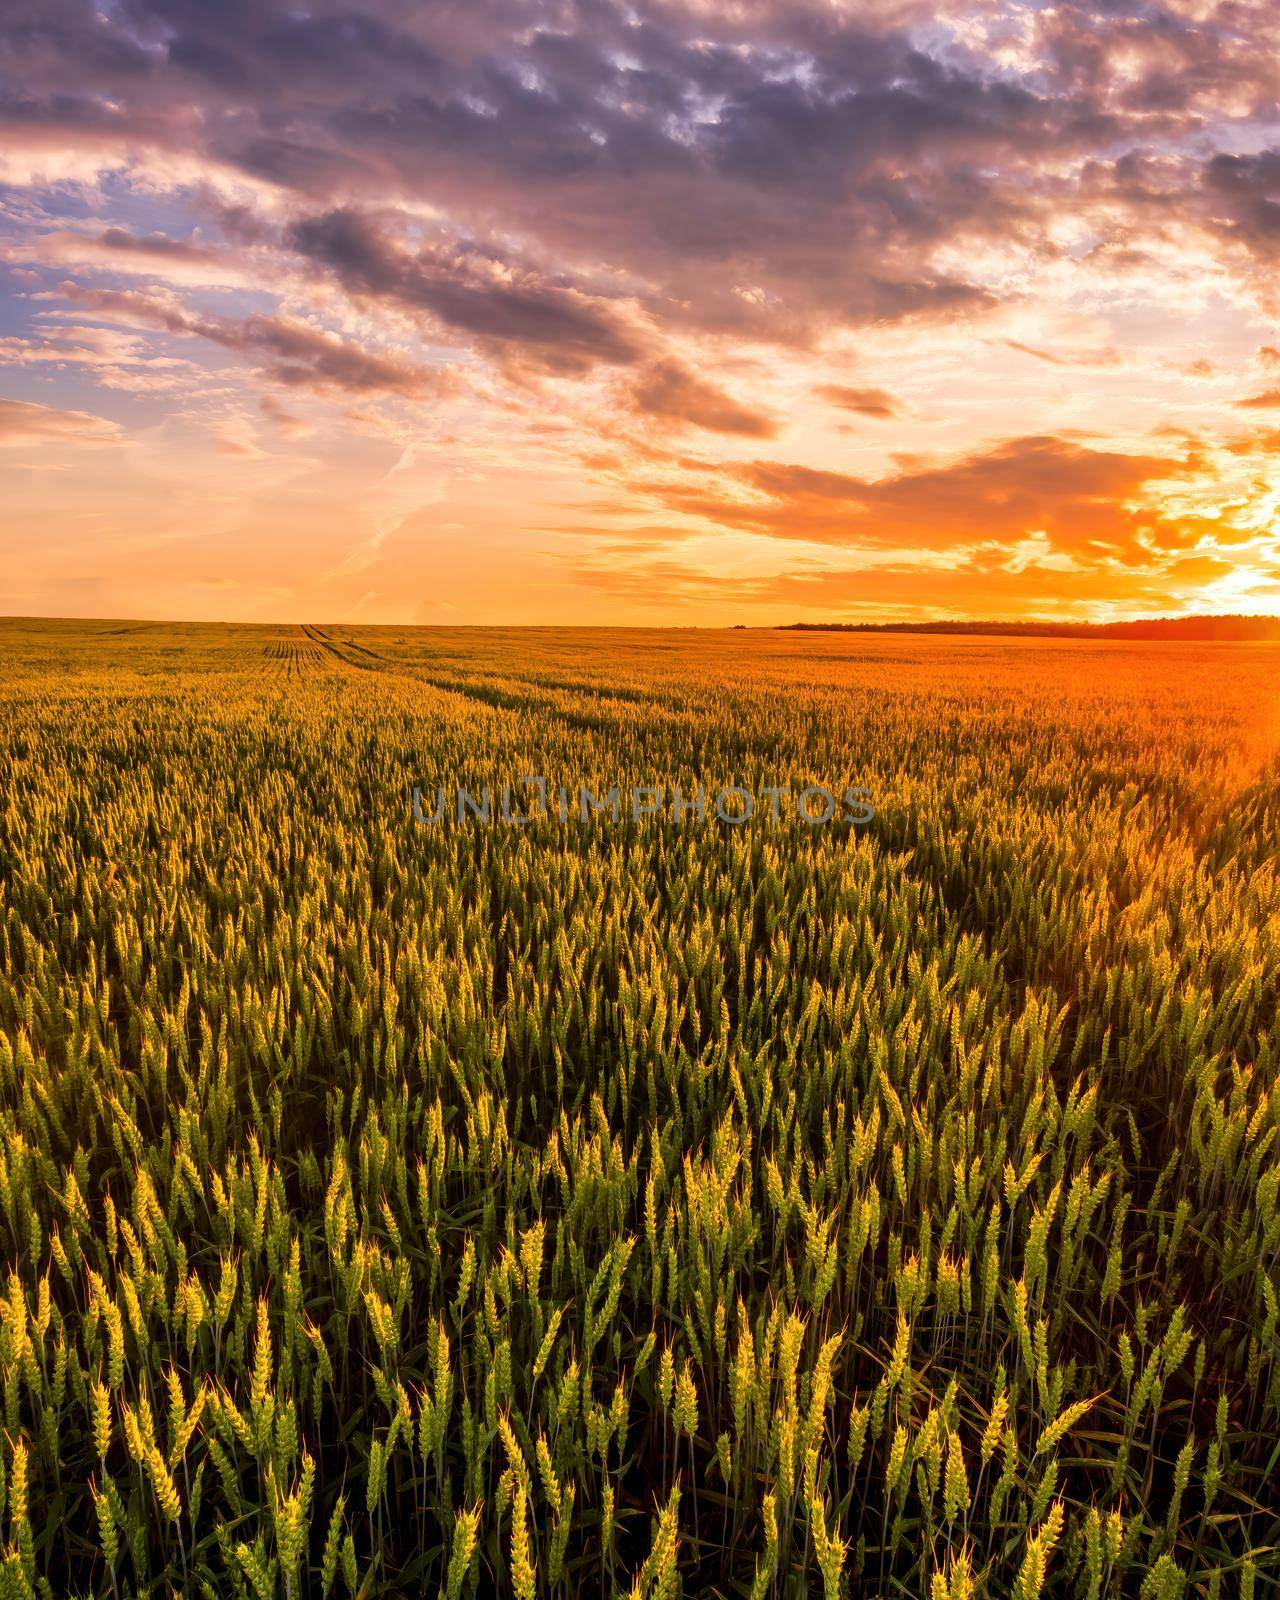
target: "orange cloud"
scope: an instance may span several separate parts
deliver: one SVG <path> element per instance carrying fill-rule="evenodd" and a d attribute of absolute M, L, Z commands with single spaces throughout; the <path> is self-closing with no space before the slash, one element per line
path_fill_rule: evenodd
<path fill-rule="evenodd" d="M 1152 544 L 1174 548 L 1185 541 L 1154 504 L 1141 504 L 1147 486 L 1185 474 L 1186 460 L 1095 450 L 1051 436 L 1016 438 L 940 464 L 915 463 L 877 481 L 795 464 L 761 461 L 725 471 L 720 480 L 726 488 L 735 482 L 754 493 L 749 500 L 678 485 L 656 490 L 669 505 L 724 527 L 747 529 L 774 537 L 843 545 L 890 546 L 943 550 L 960 545 L 1006 546 L 1041 532 L 1053 550 L 1072 555 L 1136 562 L 1147 560 Z"/>
<path fill-rule="evenodd" d="M 1255 331 L 1280 312 L 1280 156 L 1275 131 L 1280 25 L 1266 0 L 1164 6 L 1157 20 L 1131 5 L 844 4 L 810 0 L 655 0 L 565 8 L 547 0 L 481 0 L 469 7 L 261 0 L 234 8 L 161 0 L 105 5 L 13 0 L 0 24 L 0 268 L 9 478 L 0 560 L 14 604 L 149 602 L 155 612 L 214 604 L 396 615 L 444 604 L 473 617 L 576 619 L 588 597 L 604 620 L 668 599 L 684 621 L 772 608 L 1149 607 L 1267 591 L 1280 501 L 1277 433 L 1268 429 L 1280 357 Z"/>
<path fill-rule="evenodd" d="M 826 384 L 815 387 L 815 395 L 837 406 L 860 415 L 880 420 L 887 420 L 899 415 L 899 406 L 892 396 L 881 389 L 871 388 L 854 388 L 841 385 Z"/>

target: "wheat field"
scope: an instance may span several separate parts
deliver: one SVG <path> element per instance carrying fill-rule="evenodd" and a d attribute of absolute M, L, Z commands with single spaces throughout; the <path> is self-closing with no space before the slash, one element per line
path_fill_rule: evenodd
<path fill-rule="evenodd" d="M 730 633 L 271 628 L 6 621 L 0 623 L 0 1583 L 4 1596 L 639 1595 L 1263 1599 L 1280 1580 L 1280 1053 L 1276 1025 L 1280 956 L 1280 652 L 1265 646 Z M 868 826 L 806 824 L 791 807 L 738 824 L 667 816 L 415 821 L 412 789 L 503 787 L 530 773 L 565 787 L 865 785 L 877 813 Z"/>

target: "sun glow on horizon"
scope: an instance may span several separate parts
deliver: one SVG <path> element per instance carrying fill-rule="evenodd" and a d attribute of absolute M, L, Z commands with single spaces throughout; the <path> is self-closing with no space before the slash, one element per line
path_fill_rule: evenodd
<path fill-rule="evenodd" d="M 246 23 L 140 5 L 79 16 L 58 35 L 11 28 L 7 56 L 27 109 L 0 113 L 0 442 L 6 474 L 0 612 L 205 618 L 752 623 L 904 616 L 1141 616 L 1222 608 L 1280 614 L 1280 341 L 1270 209 L 1280 202 L 1276 100 L 1280 26 L 1266 5 L 1168 11 L 1163 31 L 1134 29 L 1123 9 L 967 5 L 940 23 L 928 7 L 648 5 L 583 13 L 495 4 L 483 24 L 431 5 L 388 23 L 370 0 L 341 50 L 323 20 L 267 0 Z M 276 70 L 281 27 L 299 47 L 288 82 Z"/>

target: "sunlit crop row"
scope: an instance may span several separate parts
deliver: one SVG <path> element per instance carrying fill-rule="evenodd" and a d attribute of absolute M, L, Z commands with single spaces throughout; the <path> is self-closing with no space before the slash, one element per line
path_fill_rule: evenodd
<path fill-rule="evenodd" d="M 1268 1595 L 1280 1578 L 1280 1176 L 1278 656 L 1265 648 L 769 635 L 412 632 L 0 624 L 0 1593 L 21 1596 L 589 1595 L 1243 1597 Z M 411 790 L 501 788 L 532 772 L 569 785 L 866 785 L 878 815 L 864 828 L 760 813 L 741 825 L 634 815 L 415 823 Z"/>

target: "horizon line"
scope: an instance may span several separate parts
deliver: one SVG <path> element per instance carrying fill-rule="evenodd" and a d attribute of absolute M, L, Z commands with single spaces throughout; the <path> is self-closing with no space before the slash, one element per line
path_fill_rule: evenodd
<path fill-rule="evenodd" d="M 1148 626 L 1178 630 L 1211 624 L 1252 624 L 1274 629 L 1280 638 L 1280 613 L 1238 612 L 1151 614 L 1091 620 L 1034 615 L 1015 618 L 956 616 L 870 620 L 833 619 L 711 624 L 633 622 L 629 623 L 452 621 L 446 622 L 320 620 L 166 617 L 8 613 L 0 611 L 0 624 L 118 625 L 131 628 L 187 627 L 277 629 L 322 626 L 375 631 L 402 630 L 425 631 L 475 630 L 480 631 L 703 632 L 903 632 L 1073 630 L 1090 634 Z"/>

